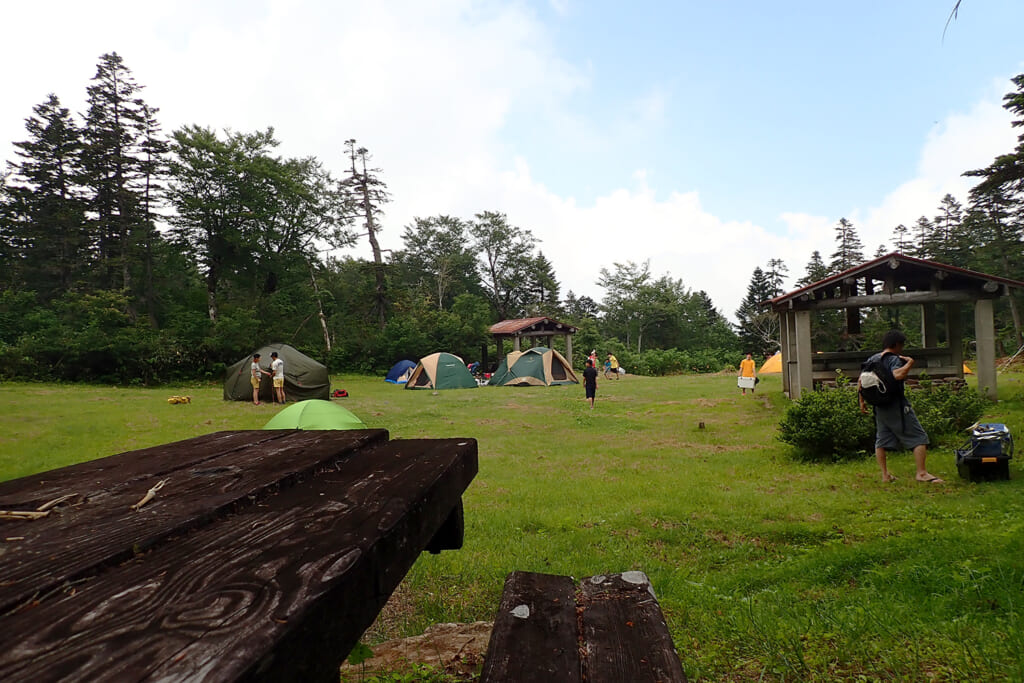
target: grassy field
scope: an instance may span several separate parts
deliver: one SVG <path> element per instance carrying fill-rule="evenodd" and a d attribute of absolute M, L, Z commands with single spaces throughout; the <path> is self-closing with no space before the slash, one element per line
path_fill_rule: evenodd
<path fill-rule="evenodd" d="M 342 376 L 333 385 L 351 392 L 343 403 L 372 427 L 386 427 L 393 437 L 471 436 L 479 440 L 480 472 L 466 496 L 466 548 L 421 558 L 407 578 L 396 602 L 373 632 L 375 637 L 413 635 L 434 622 L 493 619 L 505 574 L 514 569 L 583 576 L 638 568 L 651 576 L 690 680 L 1024 680 L 1024 477 L 1015 460 L 1009 482 L 971 484 L 957 478 L 950 447 L 933 449 L 928 469 L 948 481 L 943 486 L 914 483 L 912 458 L 906 452 L 890 458 L 897 482 L 882 485 L 874 460 L 836 465 L 794 463 L 775 437 L 775 426 L 786 404 L 777 376 L 764 378 L 755 397 L 738 395 L 733 377 L 721 375 L 601 381 L 595 411 L 584 402 L 582 388 L 486 388 L 438 393 L 405 391 L 374 378 Z M 0 384 L 0 478 L 6 479 L 75 462 L 218 430 L 260 428 L 276 411 L 274 407 L 222 402 L 220 386 L 125 389 L 75 386 Z M 1024 434 L 1024 389 L 1019 375 L 1000 376 L 1001 402 L 985 417 Z M 191 393 L 191 405 L 167 405 L 167 395 Z"/>

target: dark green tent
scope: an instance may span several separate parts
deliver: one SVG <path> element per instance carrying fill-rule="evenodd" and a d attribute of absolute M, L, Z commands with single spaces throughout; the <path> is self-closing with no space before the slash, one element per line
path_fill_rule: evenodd
<path fill-rule="evenodd" d="M 536 347 L 520 352 L 513 351 L 505 358 L 492 376 L 488 384 L 494 386 L 546 386 L 578 383 L 578 379 L 565 358 L 557 351 L 544 347 Z"/>
<path fill-rule="evenodd" d="M 286 398 L 290 401 L 298 401 L 310 399 L 330 400 L 330 382 L 328 372 L 325 366 L 286 344 L 270 344 L 257 349 L 231 366 L 226 370 L 223 396 L 224 400 L 252 400 L 252 387 L 250 383 L 250 367 L 253 355 L 258 352 L 261 356 L 260 367 L 269 371 L 271 360 L 270 354 L 276 351 L 284 362 Z M 271 378 L 263 375 L 261 381 L 259 395 L 261 401 L 273 402 L 272 383 Z"/>

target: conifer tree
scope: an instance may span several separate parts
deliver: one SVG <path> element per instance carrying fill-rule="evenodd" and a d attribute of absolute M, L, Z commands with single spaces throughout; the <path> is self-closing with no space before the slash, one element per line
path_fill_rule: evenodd
<path fill-rule="evenodd" d="M 99 287 L 117 289 L 130 293 L 135 289 L 133 265 L 146 262 L 141 254 L 150 231 L 144 201 L 146 174 L 143 162 L 156 151 L 143 152 L 142 146 L 154 131 L 156 109 L 148 108 L 139 94 L 143 87 L 137 84 L 122 58 L 115 52 L 102 55 L 92 84 L 87 89 L 87 108 L 84 130 L 85 144 L 83 153 L 84 177 L 92 222 L 91 230 L 99 263 Z"/>
<path fill-rule="evenodd" d="M 837 246 L 836 251 L 832 254 L 829 269 L 830 274 L 839 273 L 864 262 L 863 247 L 853 224 L 845 218 L 841 218 L 835 228 Z"/>
<path fill-rule="evenodd" d="M 33 108 L 34 115 L 25 120 L 29 139 L 14 144 L 19 161 L 8 163 L 9 176 L 6 183 L 7 252 L 12 258 L 7 267 L 12 269 L 10 276 L 20 287 L 36 291 L 42 301 L 47 301 L 73 289 L 88 270 L 88 246 L 84 232 L 85 208 L 81 192 L 81 131 L 56 95 L 50 94 L 46 101 Z"/>

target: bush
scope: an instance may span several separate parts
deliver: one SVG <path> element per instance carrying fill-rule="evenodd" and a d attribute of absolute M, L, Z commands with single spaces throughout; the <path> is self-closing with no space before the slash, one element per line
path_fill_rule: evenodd
<path fill-rule="evenodd" d="M 906 392 L 915 412 L 933 444 L 963 440 L 965 430 L 980 419 L 986 409 L 987 401 L 972 388 L 966 387 L 955 389 L 944 383 L 933 384 L 924 380 L 918 389 Z"/>
<path fill-rule="evenodd" d="M 794 446 L 797 459 L 820 462 L 832 462 L 873 455 L 875 433 L 873 416 L 860 414 L 856 389 L 850 384 L 842 384 L 838 387 L 807 393 L 788 407 L 779 425 L 779 440 Z M 945 383 L 935 384 L 924 380 L 918 388 L 907 388 L 906 395 L 933 445 L 958 441 L 968 427 L 981 418 L 987 402 L 973 389 L 966 387 L 955 389 Z"/>
<path fill-rule="evenodd" d="M 871 414 L 865 415 L 860 412 L 857 392 L 847 386 L 803 393 L 801 398 L 788 406 L 779 426 L 779 439 L 795 448 L 795 457 L 802 460 L 820 462 L 833 462 L 863 457 L 873 452 L 874 436 L 874 424 Z"/>

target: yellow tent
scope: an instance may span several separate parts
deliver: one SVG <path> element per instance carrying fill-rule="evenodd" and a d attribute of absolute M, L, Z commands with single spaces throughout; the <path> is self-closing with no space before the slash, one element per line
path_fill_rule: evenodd
<path fill-rule="evenodd" d="M 758 372 L 760 374 L 782 373 L 782 362 L 781 351 L 777 352 L 762 365 Z"/>
<path fill-rule="evenodd" d="M 765 362 L 758 371 L 759 374 L 767 374 L 782 373 L 782 361 L 781 352 L 776 352 L 773 356 L 766 360 Z M 963 370 L 964 374 L 974 374 L 965 362 L 963 365 Z"/>

